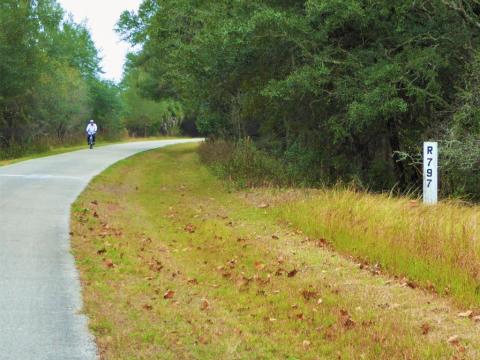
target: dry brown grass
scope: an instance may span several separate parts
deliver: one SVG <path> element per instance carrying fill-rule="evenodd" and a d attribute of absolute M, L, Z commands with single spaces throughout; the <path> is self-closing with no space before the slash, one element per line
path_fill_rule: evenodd
<path fill-rule="evenodd" d="M 271 202 L 278 218 L 300 229 L 310 236 L 327 239 L 336 250 L 371 263 L 378 263 L 389 273 L 400 277 L 404 276 L 424 287 L 435 291 L 440 294 L 451 295 L 462 305 L 467 306 L 480 307 L 480 208 L 453 201 L 445 201 L 436 206 L 424 206 L 417 200 L 362 193 L 344 189 L 332 189 L 328 190 L 303 190 L 285 191 L 263 190 L 256 192 L 257 202 Z"/>

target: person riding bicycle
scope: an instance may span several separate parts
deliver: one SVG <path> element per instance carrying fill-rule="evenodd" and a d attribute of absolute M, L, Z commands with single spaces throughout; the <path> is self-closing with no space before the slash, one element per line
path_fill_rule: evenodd
<path fill-rule="evenodd" d="M 93 119 L 91 120 L 90 120 L 88 125 L 87 126 L 86 130 L 87 136 L 87 145 L 89 142 L 89 136 L 92 135 L 92 141 L 93 145 L 95 144 L 97 128 L 97 126 L 94 121 Z"/>

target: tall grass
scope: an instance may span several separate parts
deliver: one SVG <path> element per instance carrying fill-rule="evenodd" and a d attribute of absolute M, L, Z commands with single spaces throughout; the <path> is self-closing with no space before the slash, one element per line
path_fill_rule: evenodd
<path fill-rule="evenodd" d="M 311 237 L 327 239 L 336 250 L 370 263 L 377 263 L 390 274 L 408 278 L 412 282 L 442 294 L 449 294 L 464 305 L 480 306 L 480 208 L 456 201 L 445 201 L 435 206 L 423 206 L 418 199 L 392 197 L 385 194 L 372 194 L 339 187 L 334 187 L 321 190 L 297 191 L 293 197 L 283 196 L 283 200 L 275 210 L 279 219 L 289 223 Z M 201 158 L 213 167 L 218 174 L 246 186 L 280 185 L 293 186 L 299 184 L 298 178 L 293 178 L 280 160 L 273 160 L 247 143 L 233 145 L 225 142 L 203 144 L 200 150 Z M 266 201 L 275 201 L 272 197 Z"/>
<path fill-rule="evenodd" d="M 300 158 L 290 159 L 287 157 L 276 157 L 258 148 L 251 140 L 247 138 L 234 143 L 221 140 L 213 141 L 208 141 L 200 145 L 199 152 L 201 160 L 212 168 L 219 176 L 232 180 L 241 187 L 264 186 L 300 186 L 308 183 L 310 184 L 314 182 L 306 170 L 309 168 Z"/>
<path fill-rule="evenodd" d="M 436 206 L 422 206 L 418 201 L 339 189 L 329 189 L 311 193 L 308 198 L 284 203 L 277 208 L 278 216 L 305 232 L 309 236 L 326 239 L 340 252 L 355 256 L 361 260 L 380 264 L 387 272 L 400 276 L 404 276 L 418 284 L 442 294 L 451 294 L 464 305 L 480 306 L 480 233 L 478 225 L 480 221 L 480 208 L 452 202 L 443 202 Z"/>

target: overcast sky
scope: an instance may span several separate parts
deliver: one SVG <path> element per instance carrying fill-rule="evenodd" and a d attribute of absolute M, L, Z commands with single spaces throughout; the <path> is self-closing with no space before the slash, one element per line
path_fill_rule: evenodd
<path fill-rule="evenodd" d="M 96 46 L 100 51 L 100 54 L 103 59 L 102 66 L 105 78 L 117 81 L 121 79 L 125 57 L 129 49 L 128 44 L 122 42 L 114 30 L 117 21 L 124 10 L 137 10 L 143 0 L 58 0 L 62 7 L 68 12 L 72 14 L 76 22 L 81 22 L 85 20 L 95 42 Z"/>

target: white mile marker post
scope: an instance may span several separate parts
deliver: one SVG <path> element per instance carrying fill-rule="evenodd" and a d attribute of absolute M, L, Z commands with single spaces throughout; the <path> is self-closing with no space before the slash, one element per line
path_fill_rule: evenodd
<path fill-rule="evenodd" d="M 423 202 L 426 204 L 436 204 L 438 200 L 438 142 L 424 142 L 423 165 Z"/>

